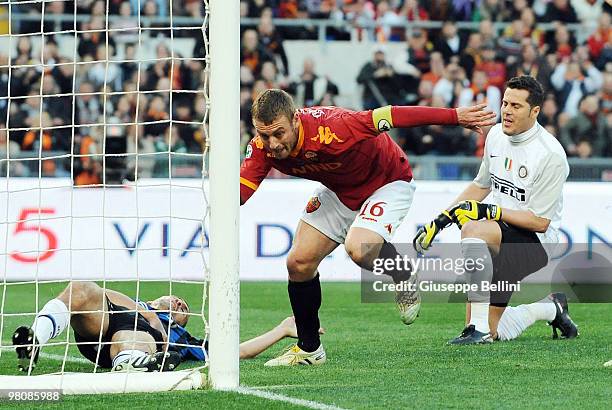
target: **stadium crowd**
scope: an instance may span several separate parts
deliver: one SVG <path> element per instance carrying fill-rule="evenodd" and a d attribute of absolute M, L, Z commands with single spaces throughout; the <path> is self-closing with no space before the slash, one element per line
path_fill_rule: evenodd
<path fill-rule="evenodd" d="M 367 109 L 386 104 L 407 104 L 455 107 L 486 101 L 498 114 L 505 81 L 518 74 L 533 74 L 549 91 L 538 121 L 558 137 L 570 157 L 612 157 L 612 29 L 610 4 L 602 0 L 300 0 L 242 0 L 241 16 L 257 18 L 255 26 L 243 25 L 241 32 L 241 140 L 244 145 L 253 135 L 249 109 L 254 96 L 266 88 L 282 88 L 293 94 L 299 106 L 332 105 L 341 91 L 327 74 L 318 72 L 313 59 L 306 58 L 301 75 L 291 78 L 283 40 L 317 38 L 317 31 L 305 26 L 275 26 L 274 19 L 328 19 L 351 23 L 326 29 L 327 40 L 372 40 L 372 58 L 361 69 L 355 81 L 363 87 L 362 106 Z M 201 153 L 206 142 L 202 124 L 206 115 L 203 60 L 205 48 L 201 29 L 182 29 L 179 23 L 172 32 L 175 38 L 190 37 L 196 40 L 191 55 L 172 55 L 166 42 L 156 42 L 156 61 L 143 63 L 140 72 L 135 61 L 138 39 L 138 3 L 143 17 L 190 16 L 200 19 L 204 14 L 202 0 L 145 0 L 81 0 L 45 2 L 44 25 L 32 18 L 15 25 L 21 35 L 13 39 L 10 63 L 7 50 L 0 51 L 0 151 L 6 151 L 8 127 L 10 155 L 14 157 L 21 151 L 74 152 L 74 177 L 78 184 L 101 183 L 102 157 L 91 154 L 135 153 L 137 140 L 139 153 Z M 407 130 L 394 136 L 402 147 L 411 154 L 423 154 L 481 156 L 483 138 L 461 128 L 431 126 Z M 80 15 L 76 64 L 59 51 L 59 35 L 73 36 L 74 22 L 51 18 L 53 14 L 76 14 Z M 168 175 L 168 156 L 139 156 L 139 177 Z M 136 156 L 109 157 L 105 160 L 107 168 L 116 169 L 116 175 L 107 175 L 107 181 L 128 178 Z M 70 158 L 64 161 L 43 161 L 42 175 L 50 176 L 70 175 Z M 167 23 L 143 20 L 150 38 L 168 38 L 171 33 Z M 14 14 L 33 15 L 41 14 L 41 4 L 26 3 L 12 6 Z M 34 55 L 33 43 L 40 40 L 41 27 L 45 34 L 44 69 L 39 66 L 41 55 Z M 439 21 L 442 28 L 405 28 L 404 23 L 414 21 Z M 383 45 L 389 42 L 405 42 L 404 52 L 391 54 Z M 26 175 L 30 172 L 24 162 L 14 163 L 11 175 Z M 457 22 L 474 22 L 477 30 L 458 29 Z M 109 35 L 105 30 L 107 12 L 114 17 L 107 27 L 118 30 Z M 537 24 L 543 22 L 553 23 L 553 30 L 543 31 Z M 580 23 L 581 35 L 567 27 L 567 23 Z M 194 173 L 185 162 L 184 175 Z M 174 156 L 173 165 L 181 164 L 181 156 Z M 498 22 L 508 23 L 498 30 Z"/>

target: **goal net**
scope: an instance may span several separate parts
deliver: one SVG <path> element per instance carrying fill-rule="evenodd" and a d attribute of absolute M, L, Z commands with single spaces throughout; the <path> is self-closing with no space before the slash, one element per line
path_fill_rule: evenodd
<path fill-rule="evenodd" d="M 83 0 L 75 1 L 13 0 L 0 2 L 0 272 L 0 384 L 5 388 L 54 388 L 69 393 L 141 392 L 199 388 L 211 381 L 214 388 L 235 388 L 238 383 L 238 294 L 239 26 L 238 2 L 219 0 Z M 172 372 L 110 372 L 104 358 L 128 342 L 136 342 L 139 317 L 135 307 L 126 309 L 135 327 L 122 340 L 107 332 L 114 327 L 110 293 L 118 292 L 154 311 L 168 334 L 171 346 L 152 343 L 154 348 L 177 350 L 195 345 L 177 337 L 175 322 L 166 320 L 183 312 L 177 305 L 151 302 L 170 294 L 182 298 L 189 307 L 187 332 L 206 343 Z M 51 317 L 62 312 L 48 311 L 48 301 L 64 296 L 72 323 L 56 335 L 57 322 L 52 319 L 51 338 L 40 344 L 38 361 L 22 359 L 20 372 L 13 339 L 17 328 L 39 326 L 41 311 Z M 101 293 L 76 293 L 79 284 L 94 282 Z M 83 346 L 95 353 L 87 359 L 82 353 Z"/>

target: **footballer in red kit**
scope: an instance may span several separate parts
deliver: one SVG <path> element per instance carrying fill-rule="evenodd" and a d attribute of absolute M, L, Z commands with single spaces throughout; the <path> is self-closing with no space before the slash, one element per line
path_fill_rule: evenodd
<path fill-rule="evenodd" d="M 302 364 L 318 365 L 326 362 L 326 354 L 320 341 L 318 311 L 321 304 L 321 289 L 318 270 L 319 263 L 340 244 L 344 244 L 348 254 L 355 263 L 365 269 L 371 270 L 376 258 L 395 258 L 397 251 L 390 242 L 394 233 L 408 212 L 413 198 L 415 187 L 407 156 L 387 133 L 390 129 L 429 125 L 458 125 L 473 129 L 494 124 L 495 114 L 485 110 L 486 104 L 455 109 L 403 106 L 387 106 L 367 111 L 354 111 L 337 107 L 313 107 L 296 110 L 291 96 L 281 90 L 271 89 L 263 92 L 254 101 L 252 107 L 253 124 L 257 133 L 247 147 L 246 157 L 241 167 L 240 185 L 241 205 L 250 199 L 272 167 L 288 175 L 316 181 L 322 183 L 306 206 L 296 232 L 287 260 L 289 279 L 288 292 L 297 327 L 298 342 L 282 355 L 267 362 L 265 366 L 282 366 Z M 408 325 L 415 320 L 420 308 L 418 292 L 400 291 L 395 295 L 402 321 Z M 413 280 L 410 269 L 399 269 L 386 273 L 397 283 Z"/>

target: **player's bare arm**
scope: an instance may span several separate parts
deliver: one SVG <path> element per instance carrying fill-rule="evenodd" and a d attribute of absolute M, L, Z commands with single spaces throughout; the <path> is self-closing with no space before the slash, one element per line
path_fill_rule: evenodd
<path fill-rule="evenodd" d="M 281 321 L 276 327 L 254 338 L 248 340 L 240 344 L 240 359 L 249 359 L 255 357 L 276 343 L 288 337 L 297 338 L 297 330 L 294 317 L 290 316 Z M 324 328 L 319 328 L 319 334 L 324 334 Z"/>

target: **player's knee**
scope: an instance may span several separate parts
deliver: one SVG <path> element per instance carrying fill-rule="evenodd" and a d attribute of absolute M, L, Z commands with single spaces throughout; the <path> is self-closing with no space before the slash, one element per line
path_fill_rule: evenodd
<path fill-rule="evenodd" d="M 347 247 L 345 244 L 345 249 L 347 253 L 353 262 L 360 266 L 363 266 L 367 261 L 366 253 L 362 250 L 360 246 L 352 246 L 348 245 Z"/>
<path fill-rule="evenodd" d="M 366 269 L 371 269 L 372 264 L 374 260 L 379 254 L 380 248 L 377 244 L 372 244 L 370 245 L 359 242 L 348 241 L 345 244 L 345 249 L 351 260 L 359 266 Z"/>
<path fill-rule="evenodd" d="M 461 229 L 461 238 L 481 238 L 484 233 L 480 222 L 470 220 L 463 225 Z"/>
<path fill-rule="evenodd" d="M 287 268 L 290 279 L 294 281 L 305 281 L 313 278 L 316 274 L 318 263 L 311 261 L 306 258 L 290 253 L 287 259 Z"/>

